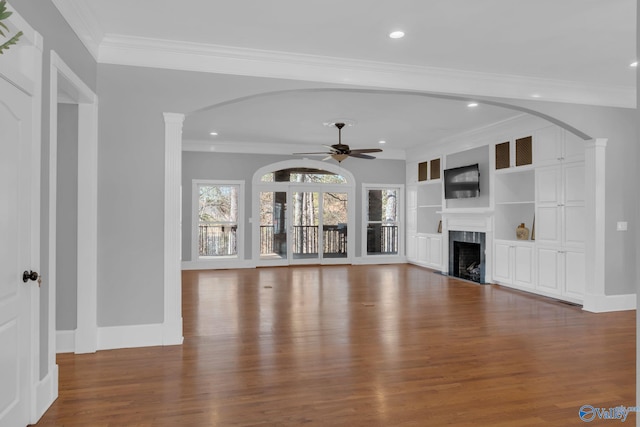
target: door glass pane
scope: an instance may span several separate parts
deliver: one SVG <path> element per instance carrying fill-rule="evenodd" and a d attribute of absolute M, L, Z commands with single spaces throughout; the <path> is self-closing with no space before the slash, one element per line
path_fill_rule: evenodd
<path fill-rule="evenodd" d="M 287 235 L 286 212 L 287 192 L 260 192 L 260 259 L 283 259 L 287 258 Z"/>
<path fill-rule="evenodd" d="M 348 210 L 347 201 L 347 193 L 341 193 L 327 192 L 323 194 L 323 258 L 343 258 L 347 257 L 347 214 Z"/>
<path fill-rule="evenodd" d="M 367 255 L 384 254 L 398 254 L 398 201 L 399 189 L 372 189 L 368 191 L 368 213 L 367 236 Z"/>
<path fill-rule="evenodd" d="M 292 255 L 293 259 L 301 259 L 318 258 L 318 252 L 319 238 L 318 234 L 319 214 L 318 204 L 319 202 L 319 193 L 315 192 L 292 192 L 293 209 L 292 216 L 293 235 L 290 242 L 292 250 Z"/>
<path fill-rule="evenodd" d="M 198 225 L 199 229 L 199 257 L 228 256 L 237 256 L 238 205 L 239 185 L 199 185 Z"/>

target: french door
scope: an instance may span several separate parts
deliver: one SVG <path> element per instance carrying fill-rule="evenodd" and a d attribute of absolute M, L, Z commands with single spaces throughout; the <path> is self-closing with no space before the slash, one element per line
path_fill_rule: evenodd
<path fill-rule="evenodd" d="M 260 209 L 259 253 L 261 265 L 310 264 L 324 263 L 328 264 L 345 262 L 350 256 L 348 231 L 349 227 L 349 192 L 342 188 L 332 188 L 306 185 L 302 186 L 289 186 L 281 191 L 261 191 L 259 199 Z"/>

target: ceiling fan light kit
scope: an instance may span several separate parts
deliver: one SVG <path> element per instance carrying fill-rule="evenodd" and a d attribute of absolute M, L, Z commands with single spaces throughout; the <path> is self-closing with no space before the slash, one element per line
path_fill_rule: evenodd
<path fill-rule="evenodd" d="M 329 156 L 322 160 L 334 159 L 340 163 L 348 157 L 352 157 L 366 159 L 375 159 L 375 157 L 364 153 L 382 152 L 382 149 L 376 148 L 351 150 L 349 146 L 341 143 L 341 131 L 345 124 L 346 123 L 338 122 L 333 125 L 338 128 L 339 138 L 338 144 L 335 144 L 327 147 L 331 151 L 327 152 L 294 153 L 294 155 L 299 155 L 310 154 L 315 155 L 324 154 Z"/>

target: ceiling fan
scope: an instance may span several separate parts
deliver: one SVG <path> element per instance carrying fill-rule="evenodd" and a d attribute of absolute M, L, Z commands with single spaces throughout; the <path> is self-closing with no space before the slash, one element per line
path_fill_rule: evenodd
<path fill-rule="evenodd" d="M 382 149 L 377 148 L 363 149 L 357 149 L 351 150 L 349 146 L 341 143 L 341 131 L 345 124 L 346 123 L 335 123 L 334 125 L 338 128 L 339 134 L 339 143 L 329 146 L 325 146 L 331 151 L 327 152 L 294 153 L 294 155 L 315 154 L 326 154 L 329 156 L 322 160 L 327 160 L 332 158 L 340 163 L 341 162 L 348 157 L 352 157 L 366 159 L 375 159 L 375 157 L 364 153 L 382 152 Z"/>

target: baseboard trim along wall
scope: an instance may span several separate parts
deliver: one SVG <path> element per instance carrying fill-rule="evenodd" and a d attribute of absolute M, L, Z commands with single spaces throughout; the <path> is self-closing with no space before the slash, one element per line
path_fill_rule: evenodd
<path fill-rule="evenodd" d="M 182 270 L 204 270 L 227 269 L 236 269 L 255 268 L 256 264 L 250 260 L 213 260 L 209 261 L 183 261 L 181 265 Z"/>
<path fill-rule="evenodd" d="M 57 330 L 56 333 L 56 353 L 74 353 L 76 348 L 75 340 L 76 330 Z"/>
<path fill-rule="evenodd" d="M 636 294 L 626 294 L 624 295 L 585 295 L 584 299 L 583 308 L 586 311 L 597 313 L 619 311 L 636 310 Z"/>
<path fill-rule="evenodd" d="M 363 265 L 386 264 L 404 264 L 408 263 L 406 257 L 402 256 L 394 256 L 374 255 L 376 256 L 358 257 L 354 258 L 353 263 L 355 265 Z"/>
<path fill-rule="evenodd" d="M 105 350 L 125 348 L 147 347 L 152 346 L 163 346 L 163 324 L 150 324 L 146 325 L 130 325 L 124 326 L 102 327 L 98 327 L 98 350 Z"/>

